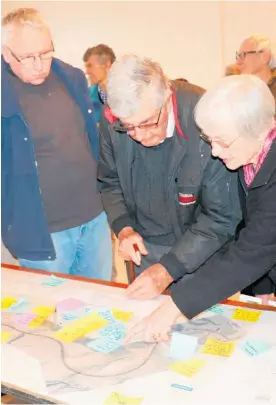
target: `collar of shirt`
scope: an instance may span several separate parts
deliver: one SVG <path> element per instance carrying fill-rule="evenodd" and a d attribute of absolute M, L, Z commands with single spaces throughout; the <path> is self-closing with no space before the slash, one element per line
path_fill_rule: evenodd
<path fill-rule="evenodd" d="M 170 110 L 168 118 L 167 128 L 166 133 L 167 131 L 167 136 L 165 137 L 169 138 L 173 136 L 175 127 L 175 121 L 173 108 L 172 101 L 170 105 Z"/>
<path fill-rule="evenodd" d="M 100 86 L 98 86 L 98 92 L 103 103 L 103 104 L 107 104 L 107 95 L 105 91 L 100 88 Z"/>

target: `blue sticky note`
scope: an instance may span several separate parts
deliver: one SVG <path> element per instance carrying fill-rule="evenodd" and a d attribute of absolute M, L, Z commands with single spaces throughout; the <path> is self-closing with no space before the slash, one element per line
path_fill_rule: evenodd
<path fill-rule="evenodd" d="M 88 343 L 87 344 L 88 347 L 98 352 L 105 353 L 109 353 L 115 350 L 122 345 L 122 341 L 117 341 L 116 339 L 109 337 L 105 337 L 107 338 L 101 338 L 91 341 Z"/>
<path fill-rule="evenodd" d="M 114 339 L 117 341 L 119 341 L 125 338 L 126 332 L 126 325 L 122 323 L 124 322 L 119 321 L 113 322 L 112 322 L 108 325 L 104 327 L 100 330 L 100 336 L 103 337 L 109 337 Z"/>
<path fill-rule="evenodd" d="M 209 311 L 214 312 L 212 313 L 220 314 L 224 313 L 225 309 L 220 305 L 216 305 L 212 306 L 210 309 L 209 307 Z"/>
<path fill-rule="evenodd" d="M 79 316 L 75 314 L 69 313 L 63 313 L 62 315 L 62 319 L 65 321 L 69 321 L 77 319 Z"/>
<path fill-rule="evenodd" d="M 193 387 L 189 386 L 182 385 L 178 384 L 171 384 L 171 387 L 179 389 L 186 391 L 192 391 L 193 389 Z"/>
<path fill-rule="evenodd" d="M 59 278 L 54 275 L 51 275 L 48 279 L 41 283 L 43 284 L 41 285 L 53 287 L 58 286 L 66 282 L 66 280 L 64 279 Z"/>
<path fill-rule="evenodd" d="M 104 310 L 99 310 L 98 312 L 101 317 L 109 321 L 110 322 L 114 322 L 115 320 L 114 316 L 113 315 L 111 310 L 109 309 L 102 309 Z"/>
<path fill-rule="evenodd" d="M 173 332 L 172 335 L 170 347 L 170 357 L 176 360 L 186 361 L 190 359 L 192 357 L 196 350 L 198 341 L 198 338 L 194 336 L 189 336 L 181 333 L 175 332 Z"/>
<path fill-rule="evenodd" d="M 21 298 L 16 302 L 9 307 L 7 311 L 10 312 L 15 312 L 20 309 L 21 310 L 26 306 L 28 302 L 27 298 L 23 297 L 24 298 Z"/>
<path fill-rule="evenodd" d="M 268 343 L 263 341 L 257 340 L 250 340 L 243 342 L 241 345 L 242 349 L 250 356 L 256 356 L 261 354 L 271 349 L 271 345 Z"/>

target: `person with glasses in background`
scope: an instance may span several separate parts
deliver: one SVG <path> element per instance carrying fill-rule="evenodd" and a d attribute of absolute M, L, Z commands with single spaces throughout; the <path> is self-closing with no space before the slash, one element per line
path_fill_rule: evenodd
<path fill-rule="evenodd" d="M 237 187 L 237 174 L 229 172 L 220 160 L 211 158 L 211 147 L 201 139 L 199 130 L 194 121 L 193 110 L 204 91 L 195 85 L 182 81 L 169 82 L 159 64 L 150 59 L 128 54 L 114 63 L 108 73 L 107 84 L 108 106 L 105 110 L 100 127 L 100 146 L 98 176 L 104 206 L 111 227 L 119 238 L 119 252 L 126 261 L 132 260 L 135 264 L 136 278 L 127 291 L 129 298 L 150 299 L 160 294 L 171 284 L 187 274 L 192 274 L 211 256 L 232 237 L 241 218 Z"/>
<path fill-rule="evenodd" d="M 261 35 L 252 35 L 243 41 L 238 52 L 236 52 L 236 62 L 241 74 L 251 74 L 256 76 L 263 80 L 268 86 L 275 100 L 276 100 L 276 51 L 275 46 L 269 38 Z M 267 304 L 269 300 L 273 300 L 275 298 L 276 286 L 274 282 L 265 274 L 260 280 L 258 280 L 244 290 L 243 293 L 247 295 L 252 295 L 262 300 L 262 304 Z M 244 221 L 242 221 L 238 228 L 242 229 L 244 225 Z"/>
<path fill-rule="evenodd" d="M 147 341 L 169 340 L 171 327 L 181 313 L 189 320 L 238 291 L 246 287 L 266 274 L 272 281 L 276 282 L 276 164 L 276 138 L 275 101 L 264 81 L 252 75 L 236 75 L 221 79 L 218 84 L 208 90 L 199 101 L 195 110 L 195 119 L 202 132 L 202 139 L 211 146 L 213 156 L 223 161 L 229 170 L 239 170 L 239 179 L 243 193 L 241 199 L 245 221 L 245 225 L 235 240 L 231 240 L 215 253 L 191 276 L 186 275 L 171 287 L 171 297 L 164 301 L 154 312 L 134 326 L 128 333 L 126 340 L 130 340 L 137 334 Z"/>
<path fill-rule="evenodd" d="M 110 280 L 112 268 L 112 253 L 110 231 L 97 187 L 97 170 L 98 138 L 85 76 L 82 71 L 54 58 L 54 46 L 49 28 L 42 19 L 37 10 L 29 8 L 21 8 L 8 13 L 2 20 L 2 213 L 2 238 L 5 245 L 14 257 L 18 258 L 21 266 L 54 272 Z"/>

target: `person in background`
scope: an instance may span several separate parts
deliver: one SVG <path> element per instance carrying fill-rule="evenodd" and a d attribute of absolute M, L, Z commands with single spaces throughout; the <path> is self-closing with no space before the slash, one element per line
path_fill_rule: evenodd
<path fill-rule="evenodd" d="M 243 41 L 236 55 L 236 62 L 239 67 L 241 74 L 252 74 L 259 77 L 267 84 L 271 91 L 271 92 L 276 100 L 276 53 L 275 46 L 269 38 L 264 36 L 258 35 L 253 35 Z"/>
<path fill-rule="evenodd" d="M 263 80 L 268 86 L 276 101 L 276 54 L 271 40 L 265 36 L 257 35 L 252 35 L 241 43 L 240 49 L 236 54 L 236 62 L 241 74 L 252 74 Z M 256 281 L 252 286 L 247 287 L 242 293 L 255 296 L 261 299 L 263 304 L 267 304 L 269 300 L 274 299 L 274 293 L 276 289 L 276 285 L 272 282 L 270 278 L 265 275 L 260 279 Z M 241 223 L 239 227 L 241 229 L 243 225 Z"/>
<path fill-rule="evenodd" d="M 128 289 L 128 297 L 150 299 L 160 294 L 172 283 L 188 273 L 192 273 L 232 237 L 241 218 L 237 187 L 237 175 L 228 171 L 223 163 L 211 157 L 211 149 L 200 137 L 200 133 L 194 122 L 193 109 L 203 93 L 203 89 L 186 82 L 169 82 L 159 65 L 150 59 L 129 55 L 115 62 L 108 73 L 107 90 L 109 107 L 106 108 L 100 124 L 100 148 L 98 174 L 103 202 L 111 227 L 118 237 L 120 254 L 127 261 L 132 260 L 136 265 L 135 269 L 137 277 Z"/>
<path fill-rule="evenodd" d="M 21 266 L 55 272 L 107 280 L 111 279 L 112 263 L 112 252 L 110 232 L 97 186 L 97 172 L 98 137 L 86 80 L 82 71 L 54 58 L 54 45 L 49 28 L 36 9 L 28 8 L 18 8 L 2 18 L 2 171 L 2 238 L 5 245 L 14 257 L 18 258 Z"/>
<path fill-rule="evenodd" d="M 236 64 L 230 64 L 232 65 L 228 65 L 225 70 L 225 76 L 237 75 L 240 74 L 240 69 L 238 65 Z"/>
<path fill-rule="evenodd" d="M 104 44 L 100 44 L 90 48 L 88 48 L 84 54 L 83 59 L 85 66 L 85 71 L 90 83 L 89 93 L 94 106 L 94 110 L 97 123 L 98 125 L 100 121 L 100 117 L 101 109 L 102 105 L 107 103 L 106 88 L 106 82 L 107 74 L 110 68 L 116 59 L 115 53 L 111 48 Z"/>
<path fill-rule="evenodd" d="M 134 335 L 142 333 L 145 340 L 154 341 L 169 339 L 169 331 L 181 312 L 186 318 L 190 319 L 218 303 L 237 291 L 244 288 L 266 274 L 272 281 L 276 282 L 276 163 L 276 140 L 275 101 L 264 81 L 252 75 L 239 75 L 222 78 L 215 87 L 207 91 L 198 103 L 195 112 L 195 119 L 202 132 L 202 138 L 211 146 L 213 156 L 222 160 L 230 170 L 239 170 L 239 177 L 243 192 L 243 208 L 245 220 L 245 227 L 240 232 L 237 240 L 230 241 L 220 249 L 192 275 L 185 276 L 171 287 L 171 297 L 166 300 L 150 315 L 137 324 L 128 332 L 127 341 L 131 339 Z"/>

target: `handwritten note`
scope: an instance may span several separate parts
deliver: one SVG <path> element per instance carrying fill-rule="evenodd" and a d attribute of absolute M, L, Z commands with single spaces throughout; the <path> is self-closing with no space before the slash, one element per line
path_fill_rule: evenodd
<path fill-rule="evenodd" d="M 9 332 L 1 331 L 1 343 L 4 343 L 11 338 L 12 338 L 13 334 Z"/>
<path fill-rule="evenodd" d="M 104 319 L 96 312 L 93 312 L 88 314 L 81 318 L 75 320 L 71 322 L 67 325 L 55 333 L 54 332 L 54 337 L 59 340 L 65 342 L 72 342 L 82 337 L 87 334 L 104 326 L 109 322 Z"/>
<path fill-rule="evenodd" d="M 32 311 L 32 313 L 38 315 L 27 325 L 31 328 L 35 328 L 39 326 L 43 323 L 44 323 L 47 318 L 54 312 L 55 308 L 53 307 L 51 307 L 39 306 Z"/>
<path fill-rule="evenodd" d="M 197 347 L 198 339 L 197 337 L 187 335 L 176 332 L 175 331 L 172 335 L 170 347 L 170 354 L 169 354 L 172 359 L 186 361 L 190 359 L 193 355 Z"/>
<path fill-rule="evenodd" d="M 211 309 L 210 307 L 208 311 L 218 314 L 223 314 L 225 311 L 224 307 L 220 305 L 215 305 L 211 307 Z"/>
<path fill-rule="evenodd" d="M 109 321 L 110 322 L 114 322 L 115 320 L 115 319 L 110 309 L 100 309 L 102 310 L 98 310 L 99 315 L 103 318 Z"/>
<path fill-rule="evenodd" d="M 241 346 L 244 351 L 250 356 L 256 356 L 261 354 L 271 349 L 271 345 L 268 343 L 263 341 L 257 340 L 249 340 L 247 341 L 242 343 Z"/>
<path fill-rule="evenodd" d="M 193 389 L 193 387 L 184 385 L 177 384 L 173 383 L 175 384 L 171 384 L 171 387 L 179 389 L 186 391 L 192 391 Z"/>
<path fill-rule="evenodd" d="M 259 319 L 261 315 L 261 311 L 257 311 L 240 308 L 237 308 L 233 314 L 232 319 L 237 320 L 248 322 L 257 322 Z"/>
<path fill-rule="evenodd" d="M 13 304 L 17 302 L 17 300 L 12 297 L 8 296 L 6 297 L 2 300 L 1 301 L 1 309 L 6 309 L 10 308 Z"/>
<path fill-rule="evenodd" d="M 109 337 L 113 338 L 118 341 L 124 339 L 126 334 L 126 326 L 122 322 L 118 321 L 111 323 L 103 328 L 101 329 L 100 334 L 101 337 Z"/>
<path fill-rule="evenodd" d="M 115 319 L 119 320 L 123 322 L 127 322 L 132 318 L 133 314 L 133 312 L 127 312 L 114 308 L 112 309 L 112 313 Z"/>
<path fill-rule="evenodd" d="M 22 307 L 26 306 L 26 305 L 28 302 L 27 298 L 23 298 L 25 297 L 21 298 L 17 301 L 12 304 L 8 309 L 8 312 L 13 312 L 19 309 L 23 310 L 22 309 Z"/>
<path fill-rule="evenodd" d="M 98 352 L 104 353 L 108 353 L 112 352 L 122 345 L 122 340 L 120 341 L 109 336 L 107 337 L 101 337 L 92 341 L 88 343 L 87 344 L 88 347 Z"/>
<path fill-rule="evenodd" d="M 78 317 L 78 316 L 74 314 L 70 313 L 66 313 L 62 314 L 62 319 L 65 321 L 71 321 L 79 318 Z"/>
<path fill-rule="evenodd" d="M 133 397 L 127 396 L 121 393 L 117 392 L 114 392 L 105 400 L 104 405 L 119 405 L 126 404 L 139 405 L 143 401 L 143 397 Z"/>
<path fill-rule="evenodd" d="M 202 359 L 193 358 L 185 362 L 180 361 L 172 363 L 168 368 L 172 371 L 185 376 L 188 377 L 193 377 L 202 368 L 206 361 Z"/>
<path fill-rule="evenodd" d="M 57 308 L 64 311 L 73 311 L 85 306 L 85 303 L 83 301 L 73 298 L 68 298 L 58 303 L 57 304 Z"/>
<path fill-rule="evenodd" d="M 205 344 L 202 349 L 201 352 L 205 354 L 216 355 L 220 356 L 229 357 L 232 353 L 236 344 L 233 342 L 224 342 L 208 337 L 205 343 Z"/>
<path fill-rule="evenodd" d="M 51 275 L 48 279 L 42 282 L 42 285 L 50 287 L 55 287 L 65 283 L 67 280 L 54 276 L 56 275 Z"/>
<path fill-rule="evenodd" d="M 25 314 L 16 315 L 15 319 L 15 323 L 17 327 L 22 328 L 20 327 L 25 327 L 32 321 L 37 317 L 37 315 L 29 313 L 23 313 Z"/>

